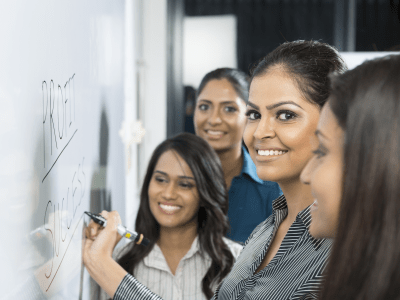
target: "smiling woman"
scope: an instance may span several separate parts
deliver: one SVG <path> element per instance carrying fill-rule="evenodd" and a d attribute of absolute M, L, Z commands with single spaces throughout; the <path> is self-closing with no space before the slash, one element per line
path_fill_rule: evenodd
<path fill-rule="evenodd" d="M 259 225 L 251 234 L 232 269 L 219 286 L 212 299 L 229 300 L 246 299 L 250 300 L 261 299 L 285 300 L 316 299 L 323 277 L 323 272 L 331 244 L 328 240 L 312 238 L 309 231 L 310 221 L 310 207 L 313 201 L 310 187 L 300 181 L 301 170 L 312 156 L 310 140 L 316 142 L 315 132 L 320 109 L 327 100 L 330 90 L 328 74 L 333 71 L 341 72 L 346 68 L 336 49 L 326 44 L 313 41 L 296 41 L 283 44 L 267 56 L 258 64 L 253 73 L 247 114 L 249 119 L 244 135 L 245 142 L 256 165 L 259 176 L 264 180 L 276 180 L 285 194 L 274 201 L 272 215 Z M 151 292 L 131 276 L 118 272 L 119 282 L 110 288 L 115 300 L 138 299 L 160 300 L 161 298 Z M 106 263 L 103 267 L 116 273 L 118 269 Z M 97 244 L 100 249 L 105 249 L 106 243 L 100 239 Z M 200 192 L 199 183 L 195 182 Z"/>
<path fill-rule="evenodd" d="M 186 133 L 164 141 L 156 148 L 150 160 L 141 191 L 140 204 L 135 228 L 151 241 L 148 247 L 137 246 L 132 243 L 121 250 L 117 255 L 122 278 L 128 272 L 153 292 L 166 299 L 209 299 L 217 286 L 230 270 L 242 247 L 224 237 L 228 229 L 226 215 L 228 207 L 228 196 L 219 159 L 209 144 L 197 136 Z M 99 265 L 93 266 L 94 261 L 100 264 L 98 256 L 94 255 L 96 241 L 87 240 L 87 247 L 93 251 L 85 250 L 84 260 L 89 272 L 109 295 L 113 296 L 111 280 L 102 281 L 102 276 L 96 276 Z M 118 212 L 104 213 L 108 219 L 119 219 Z M 92 222 L 89 227 L 95 230 L 93 237 L 97 236 L 98 226 Z M 116 245 L 112 242 L 111 247 Z"/>
<path fill-rule="evenodd" d="M 243 133 L 247 120 L 245 115 L 246 105 L 248 98 L 249 79 L 247 75 L 239 70 L 227 68 L 222 68 L 211 71 L 204 76 L 199 87 L 194 118 L 195 132 L 212 146 L 217 153 L 221 161 L 226 184 L 229 189 L 229 205 L 228 216 L 230 227 L 227 236 L 233 240 L 244 243 L 256 226 L 272 214 L 272 201 L 281 195 L 281 191 L 277 183 L 262 180 L 257 176 L 255 166 L 242 142 Z"/>

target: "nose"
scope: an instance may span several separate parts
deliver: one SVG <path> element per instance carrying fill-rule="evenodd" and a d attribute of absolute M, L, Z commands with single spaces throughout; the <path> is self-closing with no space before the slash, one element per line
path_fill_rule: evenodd
<path fill-rule="evenodd" d="M 208 120 L 208 123 L 212 126 L 218 125 L 222 123 L 222 119 L 221 119 L 219 110 L 217 109 L 213 109 L 210 116 Z"/>
<path fill-rule="evenodd" d="M 311 174 L 312 170 L 312 166 L 314 159 L 315 158 L 311 158 L 307 163 L 303 170 L 302 171 L 300 175 L 300 179 L 303 184 L 309 185 L 310 183 Z"/>
<path fill-rule="evenodd" d="M 167 200 L 172 200 L 176 198 L 176 190 L 174 182 L 169 182 L 167 186 L 165 188 L 163 192 L 163 197 Z"/>
<path fill-rule="evenodd" d="M 270 119 L 272 118 L 261 118 L 260 122 L 259 122 L 255 131 L 254 134 L 253 134 L 256 139 L 260 140 L 268 138 L 272 138 L 276 136 L 276 134 L 274 128 L 272 124 L 273 120 Z"/>

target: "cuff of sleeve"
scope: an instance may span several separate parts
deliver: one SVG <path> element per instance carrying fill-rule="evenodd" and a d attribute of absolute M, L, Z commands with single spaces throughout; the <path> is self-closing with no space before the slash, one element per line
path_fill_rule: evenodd
<path fill-rule="evenodd" d="M 153 293 L 146 287 L 135 279 L 132 275 L 126 274 L 119 285 L 116 291 L 113 300 L 126 300 L 130 299 L 147 300 L 162 300 L 160 297 Z"/>

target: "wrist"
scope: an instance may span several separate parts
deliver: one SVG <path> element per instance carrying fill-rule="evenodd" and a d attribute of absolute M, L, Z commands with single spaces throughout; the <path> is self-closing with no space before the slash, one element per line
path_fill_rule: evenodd
<path fill-rule="evenodd" d="M 112 299 L 120 283 L 127 273 L 113 258 L 105 255 L 99 255 L 94 261 L 93 258 L 88 266 L 87 264 L 87 269 L 90 275 L 101 287 Z"/>

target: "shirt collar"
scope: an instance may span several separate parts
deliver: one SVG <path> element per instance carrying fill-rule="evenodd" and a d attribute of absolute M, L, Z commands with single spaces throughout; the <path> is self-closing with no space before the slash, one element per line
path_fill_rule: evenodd
<path fill-rule="evenodd" d="M 297 216 L 301 219 L 307 230 L 309 238 L 313 245 L 315 250 L 318 250 L 325 239 L 317 239 L 312 236 L 309 231 L 309 229 L 311 222 L 311 215 L 310 211 L 311 205 L 299 212 Z M 272 205 L 273 207 L 274 211 L 279 210 L 287 210 L 287 204 L 285 196 L 282 194 L 281 196 L 274 200 Z"/>
<path fill-rule="evenodd" d="M 244 146 L 242 146 L 243 160 L 243 166 L 241 171 L 240 176 L 242 176 L 242 174 L 247 174 L 252 179 L 257 182 L 262 184 L 263 182 L 258 176 L 257 174 L 256 167 L 250 156 L 250 155 Z"/>
<path fill-rule="evenodd" d="M 156 243 L 153 248 L 147 256 L 143 259 L 143 263 L 148 267 L 150 267 L 162 270 L 170 273 L 170 269 L 160 248 Z M 196 254 L 198 251 L 200 254 L 200 249 L 199 245 L 198 236 L 196 236 L 189 250 L 186 254 L 181 260 L 182 261 L 190 258 Z"/>

